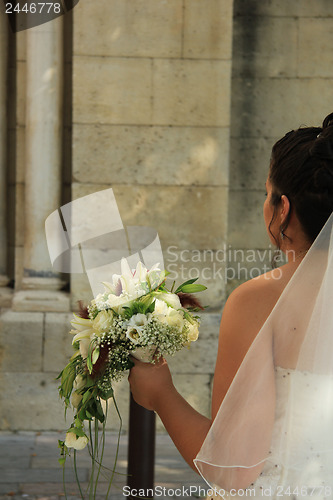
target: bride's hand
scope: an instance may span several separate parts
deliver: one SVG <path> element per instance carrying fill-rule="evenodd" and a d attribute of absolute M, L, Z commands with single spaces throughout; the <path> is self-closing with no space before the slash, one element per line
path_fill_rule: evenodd
<path fill-rule="evenodd" d="M 149 410 L 157 410 L 159 399 L 165 397 L 168 391 L 174 389 L 171 374 L 167 363 L 165 359 L 161 358 L 153 364 L 151 363 L 145 363 L 133 358 L 132 359 L 135 366 L 131 368 L 129 377 L 128 378 L 132 394 L 135 401 L 140 405 Z"/>

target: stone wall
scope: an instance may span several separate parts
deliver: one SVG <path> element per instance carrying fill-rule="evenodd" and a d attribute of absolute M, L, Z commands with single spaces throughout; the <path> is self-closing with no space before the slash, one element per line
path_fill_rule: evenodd
<path fill-rule="evenodd" d="M 175 275 L 180 273 L 179 268 L 183 264 L 183 271 L 179 278 L 186 280 L 192 267 L 198 268 L 200 279 L 210 287 L 204 299 L 214 308 L 220 308 L 224 297 L 224 288 L 217 278 L 202 275 L 200 267 L 207 266 L 202 257 L 195 264 L 182 260 L 182 250 L 188 251 L 186 258 L 206 249 L 217 250 L 226 242 L 227 228 L 230 110 L 230 94 L 232 15 L 232 2 L 216 0 L 206 3 L 196 0 L 159 2 L 148 0 L 132 2 L 128 0 L 105 0 L 95 3 L 82 0 L 74 12 L 73 71 L 73 199 L 109 187 L 113 188 L 124 225 L 151 226 L 157 230 L 164 253 L 165 264 Z M 83 283 L 82 276 L 72 278 L 72 304 L 82 297 L 82 289 L 89 297 L 89 285 Z"/>
<path fill-rule="evenodd" d="M 232 96 L 231 118 L 230 179 L 228 222 L 228 242 L 232 248 L 241 249 L 245 252 L 241 262 L 242 271 L 235 279 L 228 282 L 228 292 L 250 275 L 250 269 L 254 267 L 260 269 L 269 264 L 274 250 L 269 246 L 262 215 L 262 207 L 265 197 L 265 183 L 267 176 L 272 145 L 285 133 L 302 125 L 311 126 L 320 126 L 325 116 L 333 110 L 333 88 L 332 84 L 333 70 L 333 3 L 327 0 L 300 0 L 291 2 L 284 0 L 276 1 L 234 0 Z M 256 252 L 257 262 L 246 261 L 250 249 Z M 229 265 L 234 268 L 239 263 L 238 259 Z"/>

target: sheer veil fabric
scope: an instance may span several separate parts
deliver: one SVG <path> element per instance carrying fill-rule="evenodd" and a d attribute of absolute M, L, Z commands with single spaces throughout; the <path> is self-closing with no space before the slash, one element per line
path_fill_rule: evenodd
<path fill-rule="evenodd" d="M 256 496 L 263 498 L 265 488 L 269 488 L 269 498 L 333 498 L 333 213 L 289 282 L 246 355 L 234 379 L 203 444 L 194 462 L 198 470 L 209 485 L 219 490 L 234 491 L 252 488 L 256 491 Z"/>

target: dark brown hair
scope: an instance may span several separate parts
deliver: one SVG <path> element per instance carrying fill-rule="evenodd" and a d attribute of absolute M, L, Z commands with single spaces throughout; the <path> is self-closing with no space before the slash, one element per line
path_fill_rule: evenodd
<path fill-rule="evenodd" d="M 324 119 L 322 127 L 303 127 L 289 132 L 273 146 L 269 176 L 272 187 L 272 195 L 271 202 L 274 207 L 274 211 L 271 224 L 276 216 L 276 210 L 282 195 L 286 195 L 290 203 L 290 210 L 285 224 L 279 229 L 284 236 L 293 210 L 294 210 L 309 241 L 313 242 L 329 217 L 333 210 L 333 112 Z"/>

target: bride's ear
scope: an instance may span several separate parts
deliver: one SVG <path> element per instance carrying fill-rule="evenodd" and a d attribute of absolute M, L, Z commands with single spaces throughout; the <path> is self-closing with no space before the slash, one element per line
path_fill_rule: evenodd
<path fill-rule="evenodd" d="M 281 199 L 280 218 L 281 219 L 280 222 L 282 226 L 286 221 L 289 215 L 290 209 L 291 207 L 290 202 L 287 196 L 282 194 Z"/>

